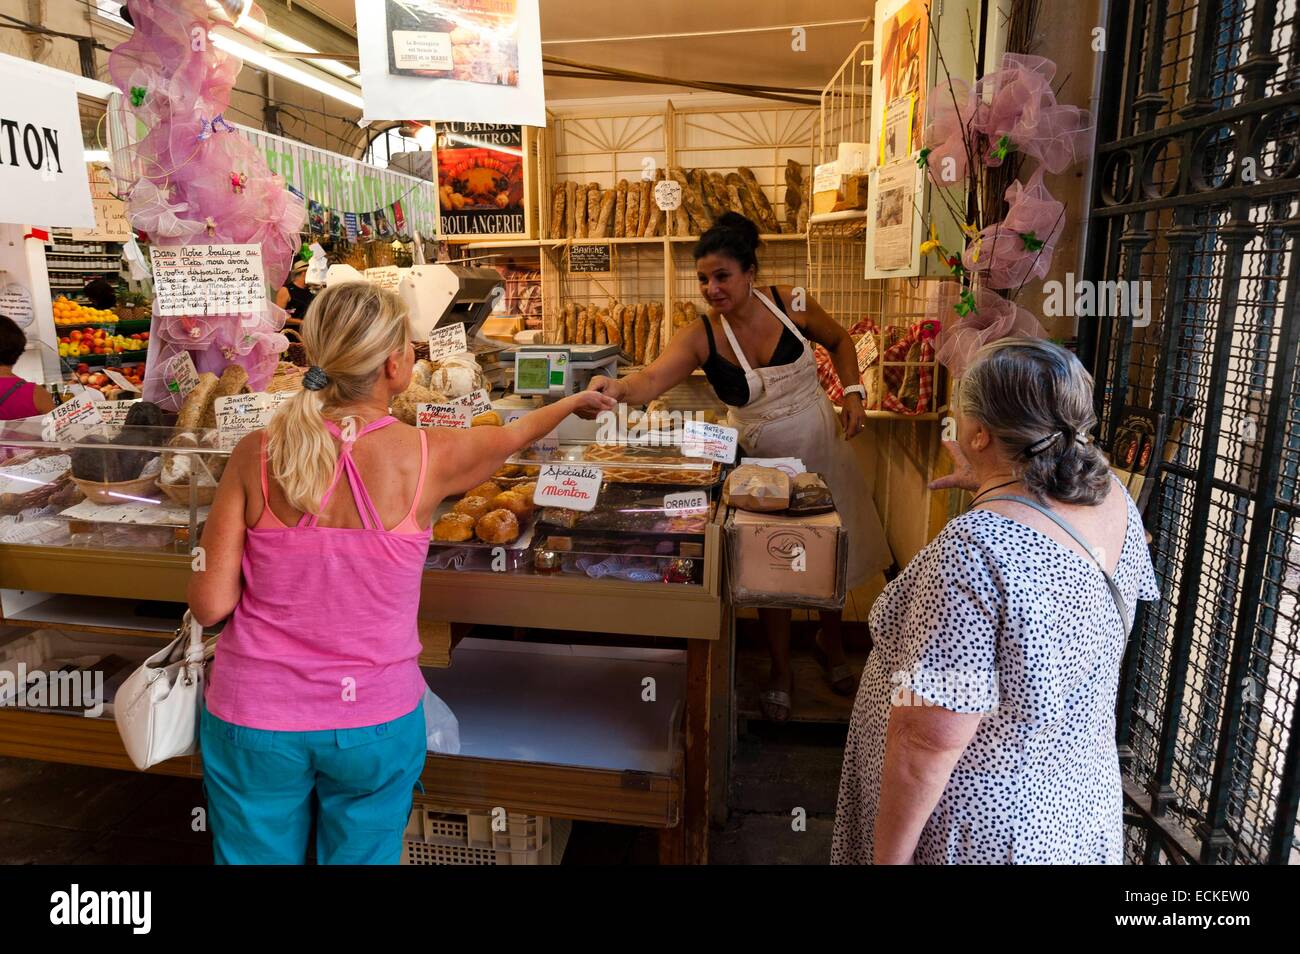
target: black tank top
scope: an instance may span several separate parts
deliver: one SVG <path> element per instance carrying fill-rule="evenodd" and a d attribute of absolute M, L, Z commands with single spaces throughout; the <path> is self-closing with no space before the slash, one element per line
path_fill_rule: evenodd
<path fill-rule="evenodd" d="M 718 353 L 712 327 L 706 314 L 699 317 L 704 323 L 709 346 L 709 355 L 701 367 L 717 396 L 724 404 L 736 407 L 746 406 L 750 399 L 748 383 L 743 369 L 738 365 L 724 358 Z M 798 360 L 804 349 L 804 343 L 783 322 L 783 332 L 769 360 L 764 364 L 755 367 L 775 367 L 789 364 Z M 775 286 L 769 288 L 773 300 L 784 314 L 788 314 L 781 297 Z"/>

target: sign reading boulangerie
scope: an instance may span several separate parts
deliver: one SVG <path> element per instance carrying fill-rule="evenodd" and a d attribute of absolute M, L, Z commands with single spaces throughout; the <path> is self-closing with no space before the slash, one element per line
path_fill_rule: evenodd
<path fill-rule="evenodd" d="M 6 57 L 0 57 L 0 223 L 87 228 L 96 225 L 84 160 L 77 97 L 70 75 L 66 80 L 49 70 Z"/>

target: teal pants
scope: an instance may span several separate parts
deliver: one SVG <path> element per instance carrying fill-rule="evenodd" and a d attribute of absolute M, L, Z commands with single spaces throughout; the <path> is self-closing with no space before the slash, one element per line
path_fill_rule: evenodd
<path fill-rule="evenodd" d="M 316 819 L 316 852 L 318 864 L 396 864 L 400 862 L 404 832 L 426 756 L 425 722 L 421 705 L 408 715 L 383 724 L 351 729 L 296 732 L 259 730 L 226 722 L 201 709 L 200 742 L 216 864 L 305 864 L 313 812 Z"/>

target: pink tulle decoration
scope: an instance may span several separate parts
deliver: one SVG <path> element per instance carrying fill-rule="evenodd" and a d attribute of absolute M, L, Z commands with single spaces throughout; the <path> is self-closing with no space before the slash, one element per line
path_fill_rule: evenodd
<path fill-rule="evenodd" d="M 1056 63 L 1042 57 L 1005 53 L 1001 68 L 980 79 L 973 88 L 959 79 L 938 86 L 929 94 L 924 140 L 931 152 L 928 157 L 931 173 L 945 183 L 944 160 L 950 158 L 956 162 L 955 182 L 967 173 L 966 138 L 974 149 L 980 136 L 985 139 L 983 161 L 990 166 L 1000 165 L 1009 151 L 1019 151 L 1038 160 L 1049 172 L 1058 173 L 1089 156 L 1096 127 L 1089 112 L 1073 106 L 1058 104 L 1051 83 L 1056 71 Z M 1000 144 L 1004 135 L 1007 140 L 1004 150 Z"/>
<path fill-rule="evenodd" d="M 1015 180 L 1005 194 L 1009 208 L 1005 220 L 982 230 L 977 239 L 969 243 L 963 254 L 963 264 L 969 272 L 986 272 L 984 282 L 991 288 L 1016 288 L 1031 279 L 1044 279 L 1049 272 L 1055 247 L 1064 226 L 1064 205 L 1053 198 L 1043 183 L 1043 167 L 1038 167 L 1025 186 Z"/>
<path fill-rule="evenodd" d="M 210 44 L 207 31 L 212 24 L 206 0 L 131 0 L 134 34 L 113 51 L 108 65 L 113 82 L 123 92 L 125 108 L 149 130 L 116 167 L 120 176 L 132 169 L 124 184 L 131 223 L 157 246 L 208 244 L 256 244 L 261 246 L 264 278 L 271 289 L 281 287 L 297 250 L 306 207 L 267 166 L 264 156 L 223 117 L 243 62 Z M 288 341 L 280 333 L 286 314 L 269 301 L 262 314 L 169 316 L 155 314 L 147 360 L 143 397 L 175 410 L 179 402 L 161 380 L 166 361 L 183 351 L 189 351 L 199 372 L 219 373 L 236 361 L 247 370 L 251 389 L 265 388 Z M 254 6 L 248 15 L 261 19 L 261 11 Z M 133 101 L 132 90 L 143 91 Z"/>
<path fill-rule="evenodd" d="M 958 315 L 954 307 L 966 289 L 954 282 L 939 283 L 927 302 L 926 311 L 927 317 L 940 320 L 942 328 L 937 340 L 936 358 L 955 377 L 960 377 L 973 361 L 975 355 L 986 343 L 1010 336 L 1045 338 L 1047 333 L 1030 312 L 993 291 L 982 288 L 972 288 L 976 309 L 963 316 Z"/>

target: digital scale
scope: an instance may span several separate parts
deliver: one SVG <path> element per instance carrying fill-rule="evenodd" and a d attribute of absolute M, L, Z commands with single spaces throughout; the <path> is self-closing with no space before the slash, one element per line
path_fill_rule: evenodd
<path fill-rule="evenodd" d="M 602 375 L 612 378 L 617 378 L 620 350 L 617 345 L 522 345 L 512 351 L 515 364 L 514 393 L 521 396 L 539 396 L 548 402 L 565 397 L 586 389 L 593 376 Z"/>

